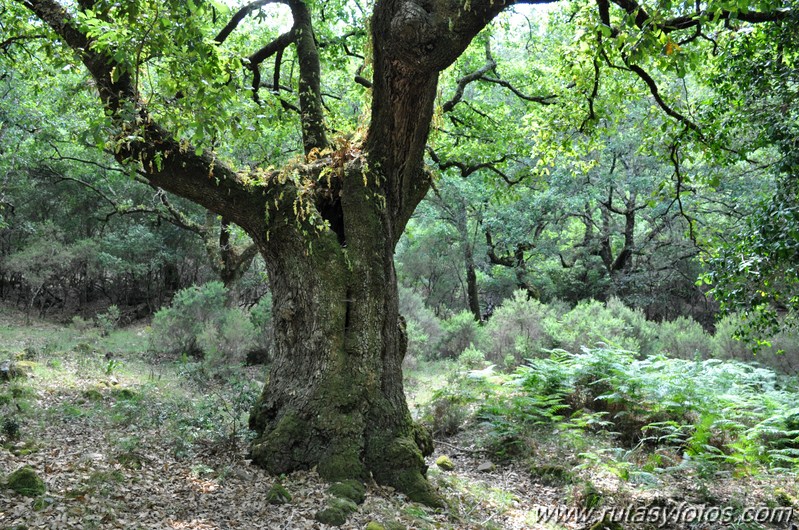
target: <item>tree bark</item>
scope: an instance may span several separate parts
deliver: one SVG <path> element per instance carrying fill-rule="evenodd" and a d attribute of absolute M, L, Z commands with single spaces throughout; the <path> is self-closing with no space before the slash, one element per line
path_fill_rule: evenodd
<path fill-rule="evenodd" d="M 426 469 L 423 457 L 432 451 L 432 441 L 422 429 L 414 425 L 405 402 L 401 373 L 406 344 L 404 325 L 398 314 L 398 298 L 393 260 L 394 240 L 384 201 L 362 182 L 376 179 L 355 160 L 343 171 L 341 199 L 346 247 L 331 230 L 319 232 L 309 241 L 306 229 L 297 226 L 294 219 L 281 213 L 284 209 L 269 212 L 275 225 L 282 227 L 260 243 L 267 265 L 274 302 L 275 360 L 263 392 L 251 416 L 249 425 L 260 434 L 251 447 L 254 462 L 277 474 L 316 466 L 321 476 L 333 480 L 347 478 L 366 479 L 370 474 L 380 483 L 392 485 L 412 499 L 434 505 L 440 502 L 424 476 Z"/>

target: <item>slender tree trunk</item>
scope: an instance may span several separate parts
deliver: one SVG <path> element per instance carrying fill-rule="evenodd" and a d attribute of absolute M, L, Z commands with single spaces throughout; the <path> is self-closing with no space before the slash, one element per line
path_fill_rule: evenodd
<path fill-rule="evenodd" d="M 456 221 L 456 227 L 463 246 L 463 254 L 466 271 L 467 288 L 466 291 L 468 307 L 477 322 L 482 322 L 482 315 L 480 307 L 479 296 L 476 274 L 476 270 L 473 253 L 473 245 L 469 235 L 465 201 L 460 200 L 457 209 L 454 213 Z"/>
<path fill-rule="evenodd" d="M 479 299 L 479 293 L 477 283 L 476 272 L 471 245 L 467 244 L 464 250 L 464 256 L 466 264 L 467 290 L 467 295 L 469 308 L 474 317 L 477 322 L 483 322 Z"/>
<path fill-rule="evenodd" d="M 231 224 L 229 220 L 223 217 L 219 229 L 218 239 L 213 237 L 213 233 L 215 225 L 215 215 L 209 211 L 204 229 L 203 236 L 207 254 L 212 267 L 223 283 L 227 291 L 226 307 L 236 307 L 239 303 L 239 294 L 235 286 L 248 270 L 258 251 L 256 245 L 251 245 L 242 250 L 236 249 L 231 241 Z"/>

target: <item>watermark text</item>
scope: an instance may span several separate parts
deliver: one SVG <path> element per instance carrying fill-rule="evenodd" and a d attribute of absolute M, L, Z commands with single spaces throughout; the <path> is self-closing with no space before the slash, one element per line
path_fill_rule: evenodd
<path fill-rule="evenodd" d="M 536 511 L 539 522 L 548 523 L 592 523 L 604 520 L 609 522 L 626 523 L 649 523 L 664 528 L 677 524 L 689 524 L 712 523 L 722 524 L 743 523 L 754 523 L 787 524 L 793 520 L 796 510 L 792 507 L 724 507 L 688 504 L 684 503 L 666 506 L 650 505 L 634 505 L 598 508 L 554 507 L 538 507 Z"/>

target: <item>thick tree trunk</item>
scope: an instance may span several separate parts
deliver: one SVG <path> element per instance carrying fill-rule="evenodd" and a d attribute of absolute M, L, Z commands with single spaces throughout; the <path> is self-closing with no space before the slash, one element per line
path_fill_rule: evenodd
<path fill-rule="evenodd" d="M 323 477 L 333 480 L 347 478 L 366 479 L 371 474 L 378 482 L 396 487 L 413 499 L 433 505 L 440 502 L 424 477 L 426 468 L 423 456 L 433 451 L 430 436 L 413 424 L 404 396 L 401 369 L 406 347 L 405 329 L 398 313 L 398 300 L 393 260 L 394 240 L 384 202 L 370 186 L 364 186 L 364 177 L 354 165 L 346 174 L 341 195 L 342 235 L 325 229 L 309 240 L 307 231 L 289 217 L 283 225 L 272 211 L 273 225 L 283 226 L 259 243 L 269 270 L 274 303 L 275 361 L 261 397 L 250 418 L 251 426 L 260 434 L 251 447 L 254 462 L 275 474 L 315 467 Z"/>

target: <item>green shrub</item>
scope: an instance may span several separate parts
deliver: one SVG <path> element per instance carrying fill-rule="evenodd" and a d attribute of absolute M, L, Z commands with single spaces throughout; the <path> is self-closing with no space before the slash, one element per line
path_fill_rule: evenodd
<path fill-rule="evenodd" d="M 207 324 L 216 324 L 225 309 L 226 291 L 222 282 L 215 281 L 199 286 L 194 286 L 178 291 L 174 297 L 170 306 L 162 309 L 155 313 L 152 323 L 151 345 L 153 349 L 173 354 L 185 353 L 200 356 L 202 351 L 198 343 L 198 338 Z"/>
<path fill-rule="evenodd" d="M 152 349 L 176 355 L 187 354 L 205 358 L 208 367 L 214 370 L 229 365 L 242 363 L 245 355 L 256 345 L 257 333 L 249 315 L 238 308 L 226 308 L 225 303 L 228 293 L 221 282 L 210 282 L 200 286 L 193 286 L 178 292 L 169 307 L 160 310 L 154 315 L 150 340 Z"/>
<path fill-rule="evenodd" d="M 760 422 L 746 432 L 746 438 L 754 442 L 755 454 L 759 460 L 768 463 L 770 460 L 782 467 L 792 468 L 799 460 L 799 408 L 778 411 L 773 415 Z M 770 451 L 766 453 L 759 448 L 766 447 Z"/>
<path fill-rule="evenodd" d="M 771 367 L 781 372 L 794 375 L 799 374 L 799 335 L 789 329 L 781 330 L 777 335 L 766 339 L 755 354 L 752 343 L 736 339 L 736 334 L 741 325 L 741 316 L 737 314 L 730 314 L 721 319 L 717 324 L 714 336 L 715 352 L 716 357 L 723 359 L 734 359 L 744 361 L 756 361 L 761 364 Z"/>
<path fill-rule="evenodd" d="M 642 356 L 646 356 L 661 353 L 657 351 L 658 325 L 655 323 L 647 320 L 645 315 L 641 309 L 635 309 L 628 306 L 618 298 L 614 296 L 607 301 L 606 308 L 607 312 L 614 317 L 622 320 L 625 324 L 625 335 L 634 339 L 638 345 L 637 352 Z"/>
<path fill-rule="evenodd" d="M 173 406 L 177 409 L 165 415 L 171 417 L 173 437 L 170 441 L 176 455 L 189 453 L 193 445 L 199 443 L 216 446 L 220 450 L 236 453 L 240 443 L 249 441 L 252 432 L 247 429 L 249 414 L 261 390 L 261 386 L 256 382 L 241 378 L 239 374 L 234 374 L 219 385 L 207 384 L 207 378 L 202 380 L 204 394 L 200 399 L 185 403 L 178 403 Z"/>
<path fill-rule="evenodd" d="M 585 481 L 572 487 L 571 493 L 577 503 L 586 508 L 591 509 L 598 507 L 602 503 L 603 495 L 601 491 L 590 481 Z M 611 523 L 612 526 L 606 526 L 600 523 L 592 526 L 590 530 L 621 530 L 622 526 L 617 523 Z"/>
<path fill-rule="evenodd" d="M 511 298 L 505 300 L 494 312 L 485 329 L 485 339 L 483 343 L 487 359 L 492 362 L 513 365 L 518 364 L 522 359 L 538 355 L 543 348 L 548 348 L 552 346 L 544 328 L 544 321 L 548 314 L 547 308 L 537 300 L 528 299 L 526 291 L 517 290 Z M 515 362 L 507 357 L 512 356 Z"/>
<path fill-rule="evenodd" d="M 632 352 L 603 348 L 597 348 L 572 357 L 568 362 L 572 373 L 572 392 L 566 399 L 576 411 L 582 409 L 604 414 L 605 425 L 625 447 L 633 447 L 646 437 L 646 427 L 652 423 L 665 422 L 675 419 L 682 419 L 678 404 L 676 418 L 671 415 L 669 408 L 662 406 L 670 400 L 681 401 L 679 397 L 668 394 L 677 390 L 669 385 L 668 375 L 664 374 L 664 382 L 656 381 L 664 367 L 662 356 L 636 361 Z M 657 398 L 652 395 L 653 390 L 657 391 Z"/>
<path fill-rule="evenodd" d="M 799 336 L 795 331 L 787 330 L 782 330 L 774 337 L 770 341 L 772 345 L 771 351 L 763 352 L 763 354 L 758 353 L 758 361 L 768 366 L 770 366 L 784 373 L 795 375 L 799 375 Z"/>
<path fill-rule="evenodd" d="M 630 456 L 636 451 L 658 448 L 690 456 L 690 463 L 700 474 L 715 473 L 722 465 L 736 472 L 749 473 L 760 467 L 796 469 L 799 464 L 799 410 L 796 406 L 797 380 L 754 365 L 733 361 L 670 358 L 662 355 L 637 359 L 635 352 L 605 347 L 574 353 L 559 350 L 551 352 L 550 358 L 533 358 L 510 374 L 483 371 L 464 374 L 436 393 L 427 416 L 437 434 L 452 434 L 470 421 L 479 420 L 484 428 L 483 445 L 498 458 L 528 454 L 542 434 L 556 432 L 560 440 L 583 438 L 585 431 L 611 435 L 620 445 L 609 453 L 595 456 L 624 480 L 640 480 L 662 465 L 656 458 L 642 467 Z M 464 360 L 481 352 L 473 347 L 464 352 Z M 695 328 L 687 321 L 682 323 L 690 330 Z"/>
<path fill-rule="evenodd" d="M 95 315 L 95 320 L 103 336 L 108 336 L 119 324 L 121 317 L 120 309 L 116 305 L 112 305 L 107 308 L 106 312 Z"/>
<path fill-rule="evenodd" d="M 435 349 L 432 344 L 429 337 L 419 323 L 414 320 L 407 320 L 405 328 L 407 341 L 407 358 L 416 360 L 419 359 L 432 359 L 435 355 Z"/>
<path fill-rule="evenodd" d="M 243 363 L 248 352 L 255 346 L 257 332 L 248 315 L 242 310 L 238 308 L 229 309 L 225 308 L 217 318 L 205 324 L 197 339 L 197 343 L 200 349 L 204 354 L 204 359 L 209 369 L 215 373 L 224 367 Z"/>
<path fill-rule="evenodd" d="M 700 324 L 688 317 L 681 317 L 671 321 L 663 321 L 659 326 L 658 349 L 664 354 L 683 359 L 708 358 L 714 354 L 717 348 L 712 336 L 706 333 Z"/>
<path fill-rule="evenodd" d="M 441 356 L 445 358 L 456 358 L 468 347 L 472 344 L 481 344 L 480 339 L 483 334 L 479 324 L 474 318 L 474 315 L 468 311 L 464 310 L 445 320 L 442 326 L 443 334 L 438 350 Z"/>
<path fill-rule="evenodd" d="M 717 322 L 714 335 L 715 349 L 715 357 L 722 359 L 734 359 L 744 361 L 749 361 L 753 359 L 753 354 L 751 346 L 744 342 L 735 338 L 736 330 L 739 325 L 740 319 L 739 315 L 735 314 L 731 314 L 724 317 Z"/>
<path fill-rule="evenodd" d="M 620 303 L 615 305 L 610 309 L 606 308 L 604 304 L 595 300 L 581 301 L 571 310 L 559 319 L 550 319 L 546 322 L 545 327 L 556 347 L 573 352 L 579 351 L 582 346 L 591 348 L 603 344 L 637 352 L 640 348 L 640 342 L 637 336 L 640 332 L 627 323 L 618 310 Z"/>
<path fill-rule="evenodd" d="M 465 368 L 471 370 L 482 368 L 485 366 L 486 359 L 484 353 L 470 344 L 458 357 L 458 362 Z"/>
<path fill-rule="evenodd" d="M 426 424 L 430 426 L 430 430 L 433 436 L 442 435 L 452 435 L 458 432 L 468 421 L 472 419 L 480 401 L 485 398 L 488 387 L 482 378 L 471 377 L 461 373 L 451 380 L 448 385 L 434 392 L 425 413 L 424 419 Z"/>
<path fill-rule="evenodd" d="M 399 287 L 399 304 L 400 314 L 404 317 L 406 324 L 406 331 L 408 342 L 408 355 L 415 358 L 428 359 L 436 358 L 437 347 L 441 341 L 443 332 L 441 320 L 425 305 L 421 296 L 415 290 Z"/>
<path fill-rule="evenodd" d="M 83 332 L 91 329 L 92 325 L 91 321 L 88 321 L 78 315 L 74 315 L 71 320 L 71 327 L 75 330 L 79 332 Z"/>
<path fill-rule="evenodd" d="M 466 422 L 470 417 L 469 402 L 461 396 L 454 394 L 448 394 L 435 398 L 431 404 L 429 410 L 429 418 L 431 425 L 431 429 L 434 435 L 443 435 L 450 436 L 460 431 Z"/>

